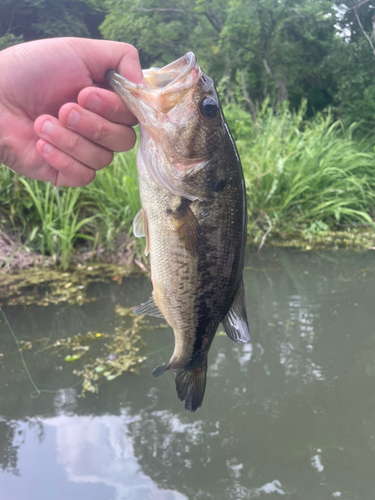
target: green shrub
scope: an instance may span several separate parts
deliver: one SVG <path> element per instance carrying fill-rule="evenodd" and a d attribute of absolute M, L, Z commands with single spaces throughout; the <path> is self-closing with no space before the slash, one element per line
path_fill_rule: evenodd
<path fill-rule="evenodd" d="M 274 226 L 290 230 L 296 227 L 306 227 L 313 222 L 320 221 L 332 227 L 337 223 L 373 223 L 375 202 L 375 143 L 369 138 L 354 140 L 354 134 L 359 124 L 354 123 L 346 128 L 341 121 L 333 122 L 330 113 L 320 114 L 308 121 L 304 121 L 305 103 L 297 112 L 293 112 L 285 105 L 275 113 L 266 105 L 259 111 L 257 120 L 254 124 L 248 114 L 232 106 L 225 110 L 229 125 L 236 140 L 243 166 L 247 187 L 250 224 L 260 215 L 266 214 L 272 219 Z"/>

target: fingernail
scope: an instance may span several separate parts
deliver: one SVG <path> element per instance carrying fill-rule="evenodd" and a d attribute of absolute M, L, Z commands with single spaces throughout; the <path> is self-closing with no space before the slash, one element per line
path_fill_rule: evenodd
<path fill-rule="evenodd" d="M 42 149 L 43 153 L 48 154 L 50 154 L 53 150 L 54 149 L 52 145 L 46 142 L 43 147 Z"/>
<path fill-rule="evenodd" d="M 80 113 L 76 110 L 73 109 L 68 116 L 66 120 L 66 124 L 69 126 L 76 126 L 79 121 L 80 117 Z"/>
<path fill-rule="evenodd" d="M 91 110 L 93 110 L 97 108 L 99 104 L 101 99 L 100 98 L 96 93 L 91 93 L 93 94 L 90 94 L 86 101 L 85 106 L 86 104 L 86 109 Z"/>
<path fill-rule="evenodd" d="M 41 131 L 43 134 L 47 135 L 51 134 L 53 126 L 52 122 L 50 120 L 46 120 L 43 125 Z"/>

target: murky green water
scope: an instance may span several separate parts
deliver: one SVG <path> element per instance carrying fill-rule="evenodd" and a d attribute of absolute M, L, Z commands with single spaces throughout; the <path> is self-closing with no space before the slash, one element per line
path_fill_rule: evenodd
<path fill-rule="evenodd" d="M 140 500 L 251 499 L 324 500 L 334 498 L 342 500 L 373 500 L 375 494 L 375 253 L 330 252 L 314 253 L 265 249 L 259 257 L 249 251 L 246 264 L 245 284 L 252 343 L 241 347 L 222 335 L 216 338 L 210 351 L 207 389 L 203 407 L 194 414 L 185 412 L 175 393 L 173 374 L 169 373 L 158 379 L 151 378 L 151 369 L 168 360 L 173 348 L 171 329 L 161 329 L 144 333 L 145 354 L 151 353 L 139 375 L 127 374 L 116 380 L 100 384 L 100 393 L 79 397 L 80 388 L 59 389 L 73 386 L 78 380 L 72 373 L 72 366 L 47 353 L 37 355 L 35 348 L 24 352 L 25 360 L 38 387 L 57 391 L 32 397 L 32 388 L 24 372 L 13 340 L 2 321 L 0 325 L 0 468 L 0 500 Z M 134 306 L 149 296 L 151 286 L 145 277 L 116 283 L 93 285 L 90 294 L 100 300 L 83 306 L 9 307 L 4 309 L 20 341 L 46 337 L 51 340 L 88 331 L 112 331 L 115 305 Z"/>

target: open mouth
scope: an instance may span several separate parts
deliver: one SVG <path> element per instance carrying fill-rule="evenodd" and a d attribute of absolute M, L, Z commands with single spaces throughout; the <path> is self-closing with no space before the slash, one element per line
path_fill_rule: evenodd
<path fill-rule="evenodd" d="M 177 88 L 175 87 L 181 88 L 189 86 L 195 82 L 199 75 L 199 67 L 197 63 L 195 54 L 189 51 L 186 55 L 162 68 L 152 68 L 143 71 L 144 87 L 147 90 L 170 90 L 170 87 Z"/>
<path fill-rule="evenodd" d="M 136 84 L 119 75 L 115 71 L 111 70 L 106 73 L 106 77 L 108 82 L 129 108 L 136 115 L 140 122 L 145 122 L 146 112 L 147 105 L 152 110 L 165 114 L 177 105 L 188 91 L 200 77 L 202 72 L 193 53 L 189 51 L 186 55 L 162 68 L 152 68 L 143 71 L 144 83 L 140 84 Z M 142 105 L 140 101 L 144 101 Z"/>
<path fill-rule="evenodd" d="M 143 75 L 144 83 L 138 85 L 130 81 L 118 74 L 113 70 L 109 70 L 106 74 L 106 78 L 110 84 L 115 90 L 120 86 L 129 91 L 147 91 L 168 92 L 174 90 L 181 90 L 190 86 L 200 77 L 200 69 L 197 63 L 195 54 L 189 51 L 186 55 L 162 68 L 151 68 L 143 71 Z"/>

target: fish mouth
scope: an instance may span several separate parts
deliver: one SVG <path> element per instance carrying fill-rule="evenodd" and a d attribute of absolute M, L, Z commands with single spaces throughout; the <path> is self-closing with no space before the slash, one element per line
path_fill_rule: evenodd
<path fill-rule="evenodd" d="M 199 76 L 198 66 L 195 54 L 190 51 L 181 58 L 173 62 L 162 68 L 152 68 L 142 71 L 146 89 L 161 90 L 170 90 L 174 88 L 184 87 L 193 85 Z"/>
<path fill-rule="evenodd" d="M 107 81 L 138 119 L 141 123 L 145 121 L 145 105 L 155 112 L 167 113 L 178 104 L 189 90 L 197 81 L 201 76 L 202 72 L 198 64 L 194 53 L 188 52 L 184 56 L 162 68 L 151 68 L 143 71 L 143 83 L 136 84 L 128 80 L 112 70 L 107 71 L 106 76 Z"/>

